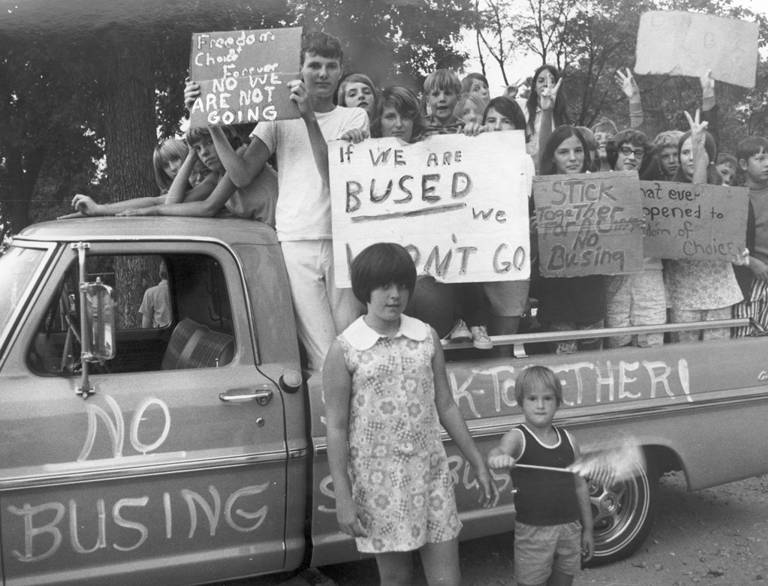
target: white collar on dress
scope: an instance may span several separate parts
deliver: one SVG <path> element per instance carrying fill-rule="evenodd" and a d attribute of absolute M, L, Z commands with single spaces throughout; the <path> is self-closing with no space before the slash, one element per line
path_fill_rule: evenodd
<path fill-rule="evenodd" d="M 351 346 L 360 351 L 369 349 L 381 338 L 386 337 L 373 330 L 364 320 L 362 315 L 352 323 L 344 332 L 344 336 Z M 404 336 L 415 341 L 423 341 L 429 333 L 429 326 L 425 323 L 415 318 L 402 314 L 401 319 L 400 328 L 392 338 Z"/>

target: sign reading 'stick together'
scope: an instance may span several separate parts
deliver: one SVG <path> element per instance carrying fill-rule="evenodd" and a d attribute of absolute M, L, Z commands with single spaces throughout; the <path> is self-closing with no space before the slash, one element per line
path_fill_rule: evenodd
<path fill-rule="evenodd" d="M 543 277 L 567 277 L 597 274 L 618 274 L 642 271 L 644 225 L 638 178 L 636 172 L 619 172 L 566 175 L 541 176 L 534 178 L 534 193 L 539 254 L 539 271 Z"/>

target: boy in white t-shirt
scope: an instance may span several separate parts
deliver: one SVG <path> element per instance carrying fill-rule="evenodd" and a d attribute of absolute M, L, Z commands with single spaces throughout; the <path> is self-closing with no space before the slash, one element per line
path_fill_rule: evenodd
<path fill-rule="evenodd" d="M 320 371 L 326 354 L 334 338 L 359 316 L 362 309 L 350 289 L 339 289 L 334 285 L 330 199 L 328 183 L 320 169 L 327 169 L 327 141 L 338 139 L 351 130 L 368 131 L 368 118 L 364 109 L 337 107 L 333 101 L 342 73 L 343 51 L 337 38 L 319 32 L 305 35 L 302 42 L 301 59 L 301 81 L 292 82 L 292 97 L 301 113 L 301 118 L 258 123 L 252 135 L 252 141 L 241 157 L 231 149 L 221 149 L 222 159 L 226 159 L 229 176 L 235 186 L 246 185 L 258 174 L 271 156 L 276 154 L 278 171 L 278 198 L 276 206 L 276 229 L 286 263 L 298 325 L 299 336 L 307 352 L 310 372 Z M 184 95 L 187 100 L 198 96 L 199 86 L 189 83 Z"/>

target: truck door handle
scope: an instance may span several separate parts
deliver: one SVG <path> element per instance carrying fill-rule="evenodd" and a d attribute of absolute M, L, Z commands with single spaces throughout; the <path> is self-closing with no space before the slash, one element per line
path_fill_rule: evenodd
<path fill-rule="evenodd" d="M 272 398 L 274 392 L 267 385 L 259 386 L 254 389 L 247 388 L 233 389 L 223 392 L 219 394 L 219 400 L 226 402 L 241 402 L 255 400 L 261 406 L 266 406 Z"/>

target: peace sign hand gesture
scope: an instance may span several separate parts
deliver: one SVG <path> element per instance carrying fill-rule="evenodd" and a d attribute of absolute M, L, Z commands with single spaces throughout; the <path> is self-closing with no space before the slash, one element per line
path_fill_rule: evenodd
<path fill-rule="evenodd" d="M 554 86 L 547 85 L 540 90 L 539 97 L 539 103 L 542 110 L 553 110 L 554 108 L 558 92 L 560 88 L 563 78 L 560 78 Z"/>
<path fill-rule="evenodd" d="M 706 130 L 708 126 L 708 121 L 701 121 L 700 113 L 700 109 L 697 109 L 693 118 L 686 110 L 684 113 L 688 122 L 691 132 L 692 147 L 695 153 L 697 145 L 698 146 L 703 148 L 705 142 Z"/>

